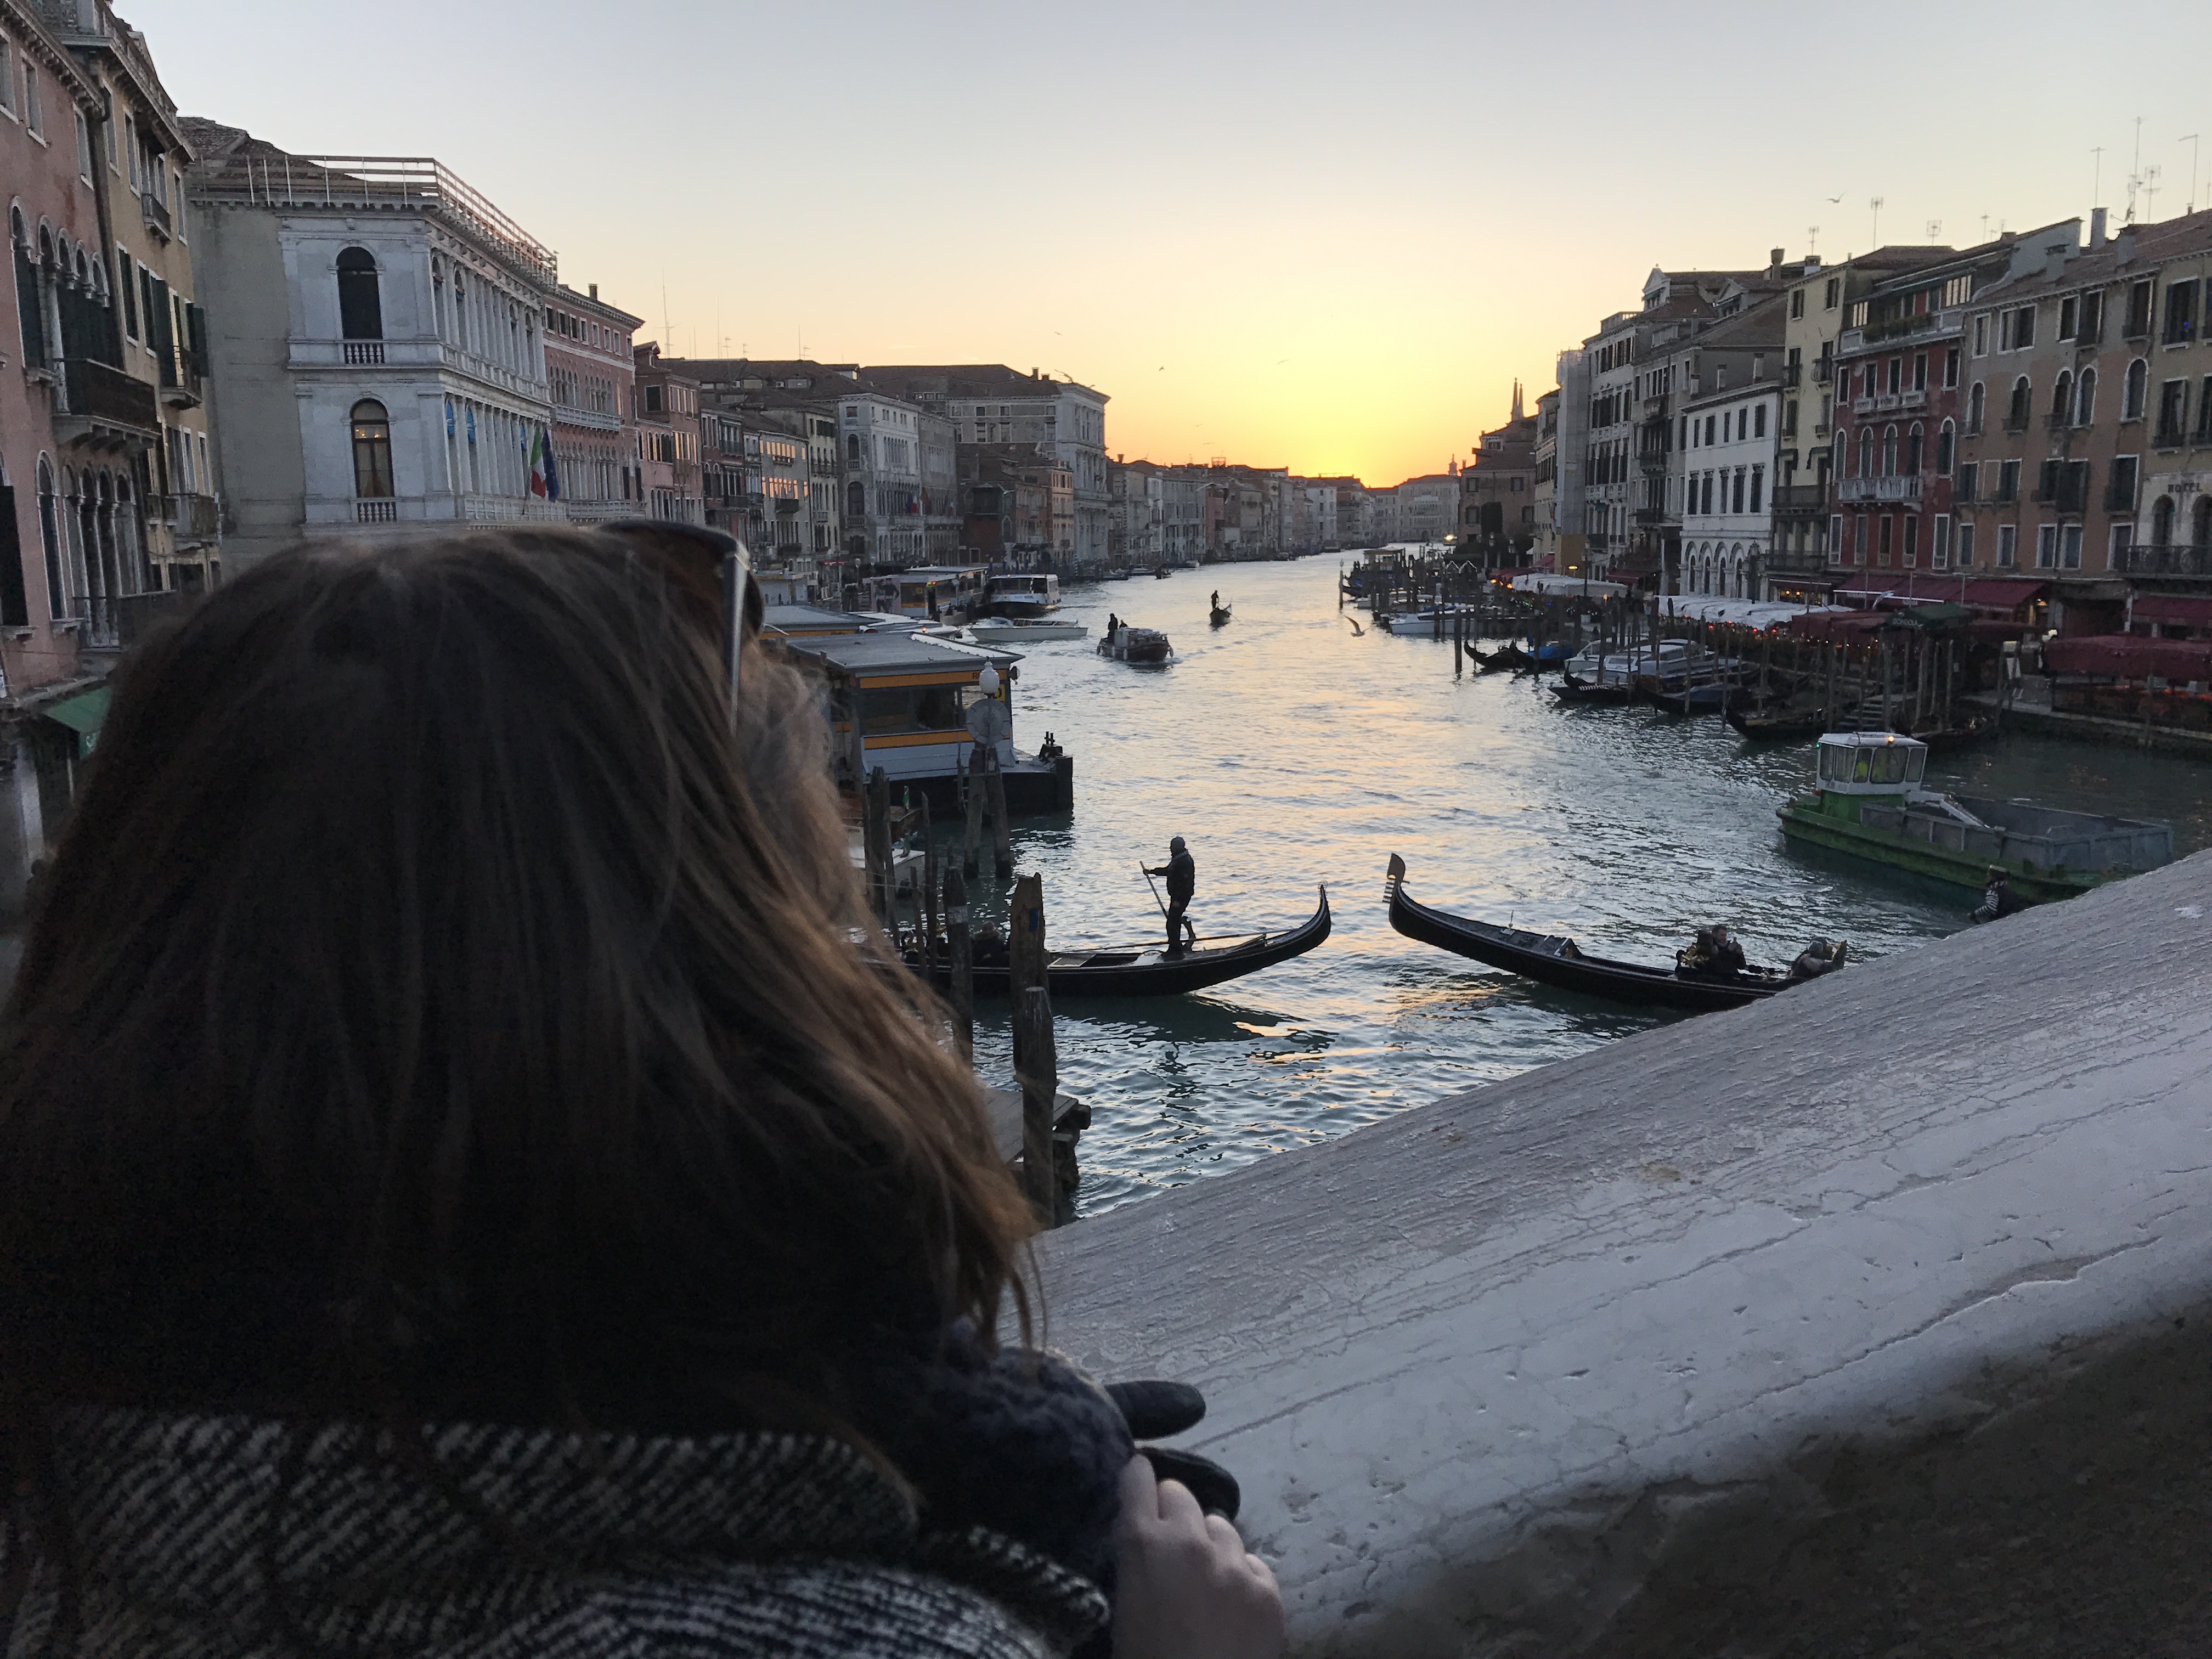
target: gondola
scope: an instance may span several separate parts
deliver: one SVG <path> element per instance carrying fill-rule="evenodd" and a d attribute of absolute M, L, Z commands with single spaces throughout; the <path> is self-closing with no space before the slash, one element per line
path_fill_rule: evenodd
<path fill-rule="evenodd" d="M 1605 682 L 1586 681 L 1571 673 L 1563 673 L 1561 684 L 1552 688 L 1554 696 L 1563 703 L 1581 703 L 1626 707 L 1634 700 L 1634 687 L 1626 682 Z"/>
<path fill-rule="evenodd" d="M 1315 915 L 1300 927 L 1282 934 L 1261 933 L 1217 948 L 1192 950 L 1170 958 L 1158 945 L 1051 953 L 1048 964 L 1048 989 L 1052 998 L 1170 996 L 1200 990 L 1250 974 L 1313 950 L 1328 938 L 1333 926 L 1325 884 Z M 1004 996 L 1010 993 L 1011 969 L 1007 963 L 978 961 L 973 967 L 973 988 L 977 995 Z M 949 985 L 949 970 L 940 964 L 934 979 L 941 989 Z M 909 951 L 908 966 L 919 966 Z"/>
<path fill-rule="evenodd" d="M 1231 618 L 1232 607 L 1225 605 L 1212 607 L 1210 611 L 1210 623 L 1212 627 L 1218 629 L 1228 624 Z"/>
<path fill-rule="evenodd" d="M 1509 643 L 1494 651 L 1486 657 L 1470 647 L 1469 653 L 1479 671 L 1486 673 L 1511 670 L 1516 671 L 1534 666 L 1534 659 L 1516 645 Z"/>
<path fill-rule="evenodd" d="M 1931 751 L 1942 751 L 1962 747 L 1991 733 L 1996 729 L 1996 715 L 1978 713 L 1956 726 L 1912 731 L 1911 735 L 1927 745 Z"/>
<path fill-rule="evenodd" d="M 1498 927 L 1428 908 L 1412 901 L 1404 892 L 1405 862 L 1395 854 L 1390 859 L 1386 885 L 1392 927 L 1409 938 L 1559 988 L 1635 1005 L 1700 1012 L 1735 1007 L 1765 1000 L 1802 981 L 1795 972 L 1753 967 L 1724 981 L 1686 977 L 1674 969 L 1650 967 L 1584 955 L 1570 938 Z"/>

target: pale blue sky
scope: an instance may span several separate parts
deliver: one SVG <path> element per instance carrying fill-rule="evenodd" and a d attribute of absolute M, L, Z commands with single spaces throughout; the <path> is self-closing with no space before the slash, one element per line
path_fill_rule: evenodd
<path fill-rule="evenodd" d="M 1931 218 L 1954 246 L 2090 210 L 2094 145 L 2105 145 L 2103 200 L 2120 213 L 2140 115 L 2143 161 L 2165 169 L 2150 217 L 2179 213 L 2190 192 L 2191 132 L 2212 133 L 2211 22 L 2203 4 L 2155 0 L 2118 14 L 2057 3 L 1487 7 L 1439 4 L 750 4 L 391 0 L 367 9 L 264 0 L 119 0 L 149 39 L 178 104 L 300 151 L 437 155 L 558 252 L 564 276 L 663 327 L 662 283 L 677 352 L 807 353 L 825 361 L 998 361 L 1067 374 L 1109 392 L 1109 448 L 1170 461 L 1212 455 L 1383 481 L 1439 466 L 1503 415 L 1510 379 L 1548 386 L 1555 352 L 1633 300 L 1650 266 L 1760 264 L 1773 245 L 1835 257 L 1870 245 L 1869 197 L 1881 195 L 1883 240 L 1923 241 Z M 2212 154 L 2197 200 L 2212 203 Z"/>

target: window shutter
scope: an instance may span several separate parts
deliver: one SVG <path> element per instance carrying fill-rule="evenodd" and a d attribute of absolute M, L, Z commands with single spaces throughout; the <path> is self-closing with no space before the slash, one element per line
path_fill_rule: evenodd
<path fill-rule="evenodd" d="M 2061 462 L 2055 459 L 2046 459 L 2040 463 L 2038 489 L 2038 495 L 2045 501 L 2055 498 Z"/>
<path fill-rule="evenodd" d="M 189 338 L 188 346 L 195 373 L 204 378 L 210 374 L 204 309 L 196 304 L 187 304 L 186 315 Z"/>

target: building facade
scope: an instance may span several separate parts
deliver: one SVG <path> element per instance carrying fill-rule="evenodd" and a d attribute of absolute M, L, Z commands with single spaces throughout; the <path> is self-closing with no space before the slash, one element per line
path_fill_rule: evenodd
<path fill-rule="evenodd" d="M 1514 563 L 1535 544 L 1537 514 L 1534 490 L 1538 421 L 1524 411 L 1522 386 L 1515 381 L 1508 422 L 1480 436 L 1470 463 L 1460 476 L 1460 544 L 1466 552 L 1479 552 L 1489 566 Z"/>
<path fill-rule="evenodd" d="M 920 406 L 859 383 L 841 389 L 838 403 L 843 494 L 840 515 L 848 558 L 882 572 L 930 563 L 928 524 L 933 514 L 925 495 L 924 448 L 950 453 L 954 442 L 951 422 Z M 938 510 L 958 521 L 957 475 L 953 494 Z"/>
<path fill-rule="evenodd" d="M 582 294 L 562 284 L 544 307 L 544 338 L 555 464 L 554 493 L 571 523 L 598 523 L 641 512 L 640 444 L 636 423 L 634 333 L 642 321 L 599 300 L 596 283 Z"/>
<path fill-rule="evenodd" d="M 544 313 L 558 285 L 554 255 L 438 162 L 405 158 L 313 158 L 290 155 L 236 129 L 189 117 L 184 125 L 197 156 L 186 178 L 199 273 L 209 304 L 210 399 L 230 557 L 246 562 L 307 536 L 380 538 L 412 534 L 426 524 L 565 519 L 547 478 L 551 415 L 542 338 Z"/>
<path fill-rule="evenodd" d="M 701 385 L 678 360 L 663 360 L 657 342 L 644 342 L 633 347 L 641 494 L 646 516 L 699 525 L 706 524 L 705 481 L 701 453 Z"/>
<path fill-rule="evenodd" d="M 1670 592 L 1747 600 L 1769 597 L 1765 587 L 1773 522 L 1773 483 L 1782 395 L 1778 380 L 1768 376 L 1731 389 L 1724 369 L 1717 370 L 1714 389 L 1685 396 L 1678 428 L 1681 437 L 1680 585 Z"/>
<path fill-rule="evenodd" d="M 871 366 L 862 370 L 863 381 L 884 393 L 950 422 L 957 443 L 1012 443 L 1042 446 L 1043 453 L 1066 467 L 1074 483 L 1074 520 L 1068 556 L 1074 562 L 1103 563 L 1109 554 L 1111 511 L 1104 430 L 1106 393 L 1031 371 L 1026 377 L 1003 365 Z"/>

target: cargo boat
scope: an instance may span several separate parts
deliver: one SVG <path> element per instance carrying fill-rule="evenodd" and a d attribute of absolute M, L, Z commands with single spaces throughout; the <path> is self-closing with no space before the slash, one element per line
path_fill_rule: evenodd
<path fill-rule="evenodd" d="M 1816 786 L 1777 809 L 1784 836 L 1981 890 L 1993 866 L 2005 870 L 2015 895 L 2033 901 L 2056 900 L 2172 861 L 2173 832 L 2169 824 L 1977 797 L 1952 795 L 1922 788 L 1929 746 L 1912 738 L 1889 732 L 1829 732 L 1820 737 Z"/>

